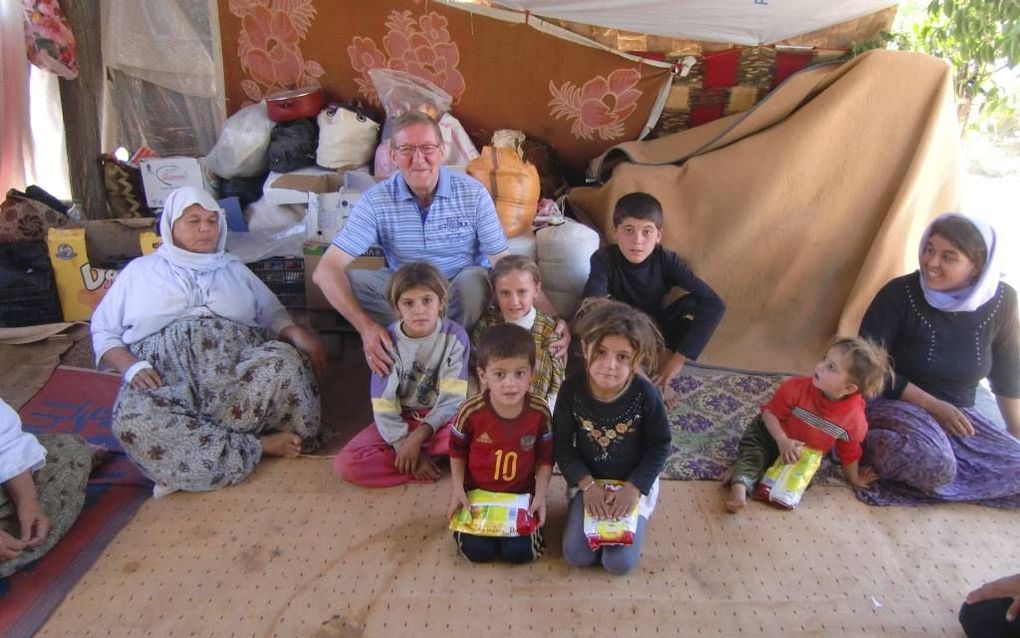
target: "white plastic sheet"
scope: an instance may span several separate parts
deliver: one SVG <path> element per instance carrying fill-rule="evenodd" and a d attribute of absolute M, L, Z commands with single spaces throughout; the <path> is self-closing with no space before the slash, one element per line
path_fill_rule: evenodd
<path fill-rule="evenodd" d="M 178 155 L 197 156 L 206 154 L 214 144 L 223 119 L 220 106 L 222 89 L 216 70 L 214 51 L 220 44 L 214 41 L 208 0 L 132 0 L 128 2 L 102 0 L 103 53 L 107 79 L 103 119 L 103 148 L 109 151 L 120 145 L 132 150 L 144 144 L 164 156 Z"/>
<path fill-rule="evenodd" d="M 747 45 L 751 46 L 772 43 L 871 14 L 898 3 L 893 0 L 841 0 L 837 2 L 820 2 L 816 0 L 602 0 L 595 2 L 584 0 L 498 0 L 498 3 L 539 16 L 669 37 Z"/>

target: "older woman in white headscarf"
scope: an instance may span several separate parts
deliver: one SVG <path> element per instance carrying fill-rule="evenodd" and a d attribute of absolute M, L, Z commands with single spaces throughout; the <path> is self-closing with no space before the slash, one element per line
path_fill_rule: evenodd
<path fill-rule="evenodd" d="M 98 363 L 122 372 L 124 379 L 114 410 L 113 429 L 131 459 L 162 489 L 210 490 L 244 480 L 264 455 L 293 456 L 317 446 L 320 421 L 319 395 L 313 371 L 321 376 L 326 362 L 325 348 L 315 336 L 296 325 L 271 291 L 237 258 L 225 252 L 227 230 L 224 212 L 206 192 L 190 187 L 176 190 L 167 198 L 160 226 L 163 245 L 153 254 L 132 260 L 118 276 L 91 319 L 93 343 Z"/>
<path fill-rule="evenodd" d="M 861 493 L 864 499 L 877 504 L 938 501 L 971 501 L 999 507 L 1020 508 L 1020 324 L 1016 291 L 1002 280 L 997 264 L 1000 251 L 993 228 L 977 219 L 950 212 L 935 219 L 925 232 L 919 250 L 919 271 L 890 280 L 876 296 L 863 318 L 860 333 L 884 344 L 893 359 L 895 373 L 883 397 L 870 402 L 866 411 L 870 429 L 865 442 L 865 460 L 883 478 L 874 489 Z M 978 384 L 987 378 L 1007 428 L 1003 429 L 974 407 Z"/>

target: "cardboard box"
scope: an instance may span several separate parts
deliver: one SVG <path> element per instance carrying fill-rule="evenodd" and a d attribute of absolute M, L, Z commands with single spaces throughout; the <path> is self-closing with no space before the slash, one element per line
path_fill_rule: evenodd
<path fill-rule="evenodd" d="M 307 241 L 329 244 L 343 226 L 354 205 L 360 198 L 363 192 L 374 186 L 376 182 L 372 176 L 363 171 L 337 172 L 315 168 L 299 170 L 284 174 L 271 174 L 265 183 L 263 198 L 272 205 L 305 204 L 309 207 L 305 220 Z"/>
<path fill-rule="evenodd" d="M 154 231 L 154 219 L 124 219 L 120 220 L 99 220 L 82 222 L 82 228 L 63 229 L 49 228 L 47 239 L 50 260 L 57 285 L 64 321 L 82 321 L 90 319 L 95 308 L 111 285 L 120 268 L 103 266 L 112 261 L 122 264 L 137 256 L 153 252 L 162 243 Z"/>
<path fill-rule="evenodd" d="M 306 240 L 313 242 L 329 244 L 343 227 L 354 206 L 361 197 L 361 193 L 347 193 L 342 191 L 332 193 L 312 194 L 309 199 L 308 208 L 305 220 L 306 230 Z"/>
<path fill-rule="evenodd" d="M 305 242 L 303 246 L 306 303 L 305 307 L 314 310 L 334 310 L 319 287 L 314 283 L 312 278 L 314 271 L 329 245 L 315 242 Z M 379 247 L 372 247 L 366 254 L 355 259 L 349 269 L 377 270 L 385 267 L 385 260 Z"/>
<path fill-rule="evenodd" d="M 298 169 L 288 173 L 282 173 L 270 172 L 263 186 L 263 201 L 268 204 L 276 206 L 285 205 L 307 205 L 309 200 L 309 194 L 313 192 L 326 192 L 339 190 L 342 184 L 340 175 L 335 171 L 314 166 Z"/>
<path fill-rule="evenodd" d="M 197 159 L 188 157 L 161 158 L 144 159 L 140 161 L 140 166 L 147 203 L 150 208 L 162 208 L 169 193 L 178 188 L 185 186 L 193 186 L 200 189 L 205 189 L 202 169 Z"/>
<path fill-rule="evenodd" d="M 310 194 L 306 219 L 306 240 L 314 242 L 330 243 L 344 225 L 354 206 L 360 199 L 363 193 L 376 184 L 375 178 L 363 171 L 348 171 L 340 174 L 339 190 L 332 188 L 327 192 L 317 192 Z M 336 182 L 329 180 L 328 185 L 333 186 Z"/>

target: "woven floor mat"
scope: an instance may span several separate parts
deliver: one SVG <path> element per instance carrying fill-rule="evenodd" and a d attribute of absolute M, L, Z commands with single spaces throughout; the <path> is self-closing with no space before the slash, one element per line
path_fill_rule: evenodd
<path fill-rule="evenodd" d="M 684 372 L 673 381 L 673 387 L 680 393 L 681 401 L 668 414 L 672 435 L 672 451 L 663 473 L 663 478 L 678 480 L 719 480 L 736 458 L 740 438 L 747 426 L 760 411 L 760 406 L 768 401 L 785 376 L 776 374 L 756 374 L 691 366 L 686 366 Z"/>
<path fill-rule="evenodd" d="M 688 365 L 673 384 L 681 396 L 681 402 L 668 414 L 672 436 L 672 450 L 662 474 L 663 479 L 682 480 L 721 480 L 736 459 L 740 438 L 749 424 L 760 412 L 760 406 L 769 401 L 780 384 L 789 375 L 737 371 Z M 850 487 L 839 466 L 826 455 L 812 481 L 812 486 L 827 485 Z"/>
<path fill-rule="evenodd" d="M 965 593 L 986 580 L 1014 571 L 1016 514 L 960 504 L 915 508 L 873 508 L 856 501 L 849 490 L 821 487 L 810 491 L 799 510 L 784 513 L 753 501 L 739 517 L 724 514 L 718 482 L 664 482 L 640 566 L 628 577 L 612 577 L 599 570 L 569 568 L 559 552 L 566 501 L 561 478 L 553 479 L 547 555 L 531 566 L 473 565 L 458 555 L 443 519 L 450 481 L 373 491 L 342 484 L 332 476 L 326 459 L 267 460 L 245 484 L 208 494 L 179 494 L 147 502 L 45 625 L 39 636 L 309 636 L 317 638 L 364 636 L 565 635 L 616 636 L 684 635 L 693 636 L 960 636 L 955 614 Z"/>

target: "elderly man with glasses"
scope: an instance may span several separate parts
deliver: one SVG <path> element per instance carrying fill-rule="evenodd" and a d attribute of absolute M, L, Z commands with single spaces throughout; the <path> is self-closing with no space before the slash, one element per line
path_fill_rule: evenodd
<path fill-rule="evenodd" d="M 390 369 L 392 344 L 385 327 L 397 319 L 387 300 L 386 289 L 392 272 L 405 262 L 426 261 L 435 266 L 451 283 L 450 318 L 470 330 L 489 301 L 488 267 L 507 253 L 508 243 L 489 194 L 481 183 L 468 176 L 452 172 L 442 166 L 446 148 L 437 122 L 422 112 L 411 111 L 395 119 L 390 142 L 391 157 L 399 171 L 364 194 L 329 247 L 314 274 L 314 279 L 332 305 L 359 331 L 368 365 L 376 374 L 387 375 Z M 388 268 L 379 271 L 347 270 L 352 261 L 376 243 L 382 247 Z M 543 294 L 535 301 L 541 310 L 555 317 L 555 311 Z M 565 349 L 570 336 L 562 319 L 557 328 L 566 337 L 556 347 Z"/>

